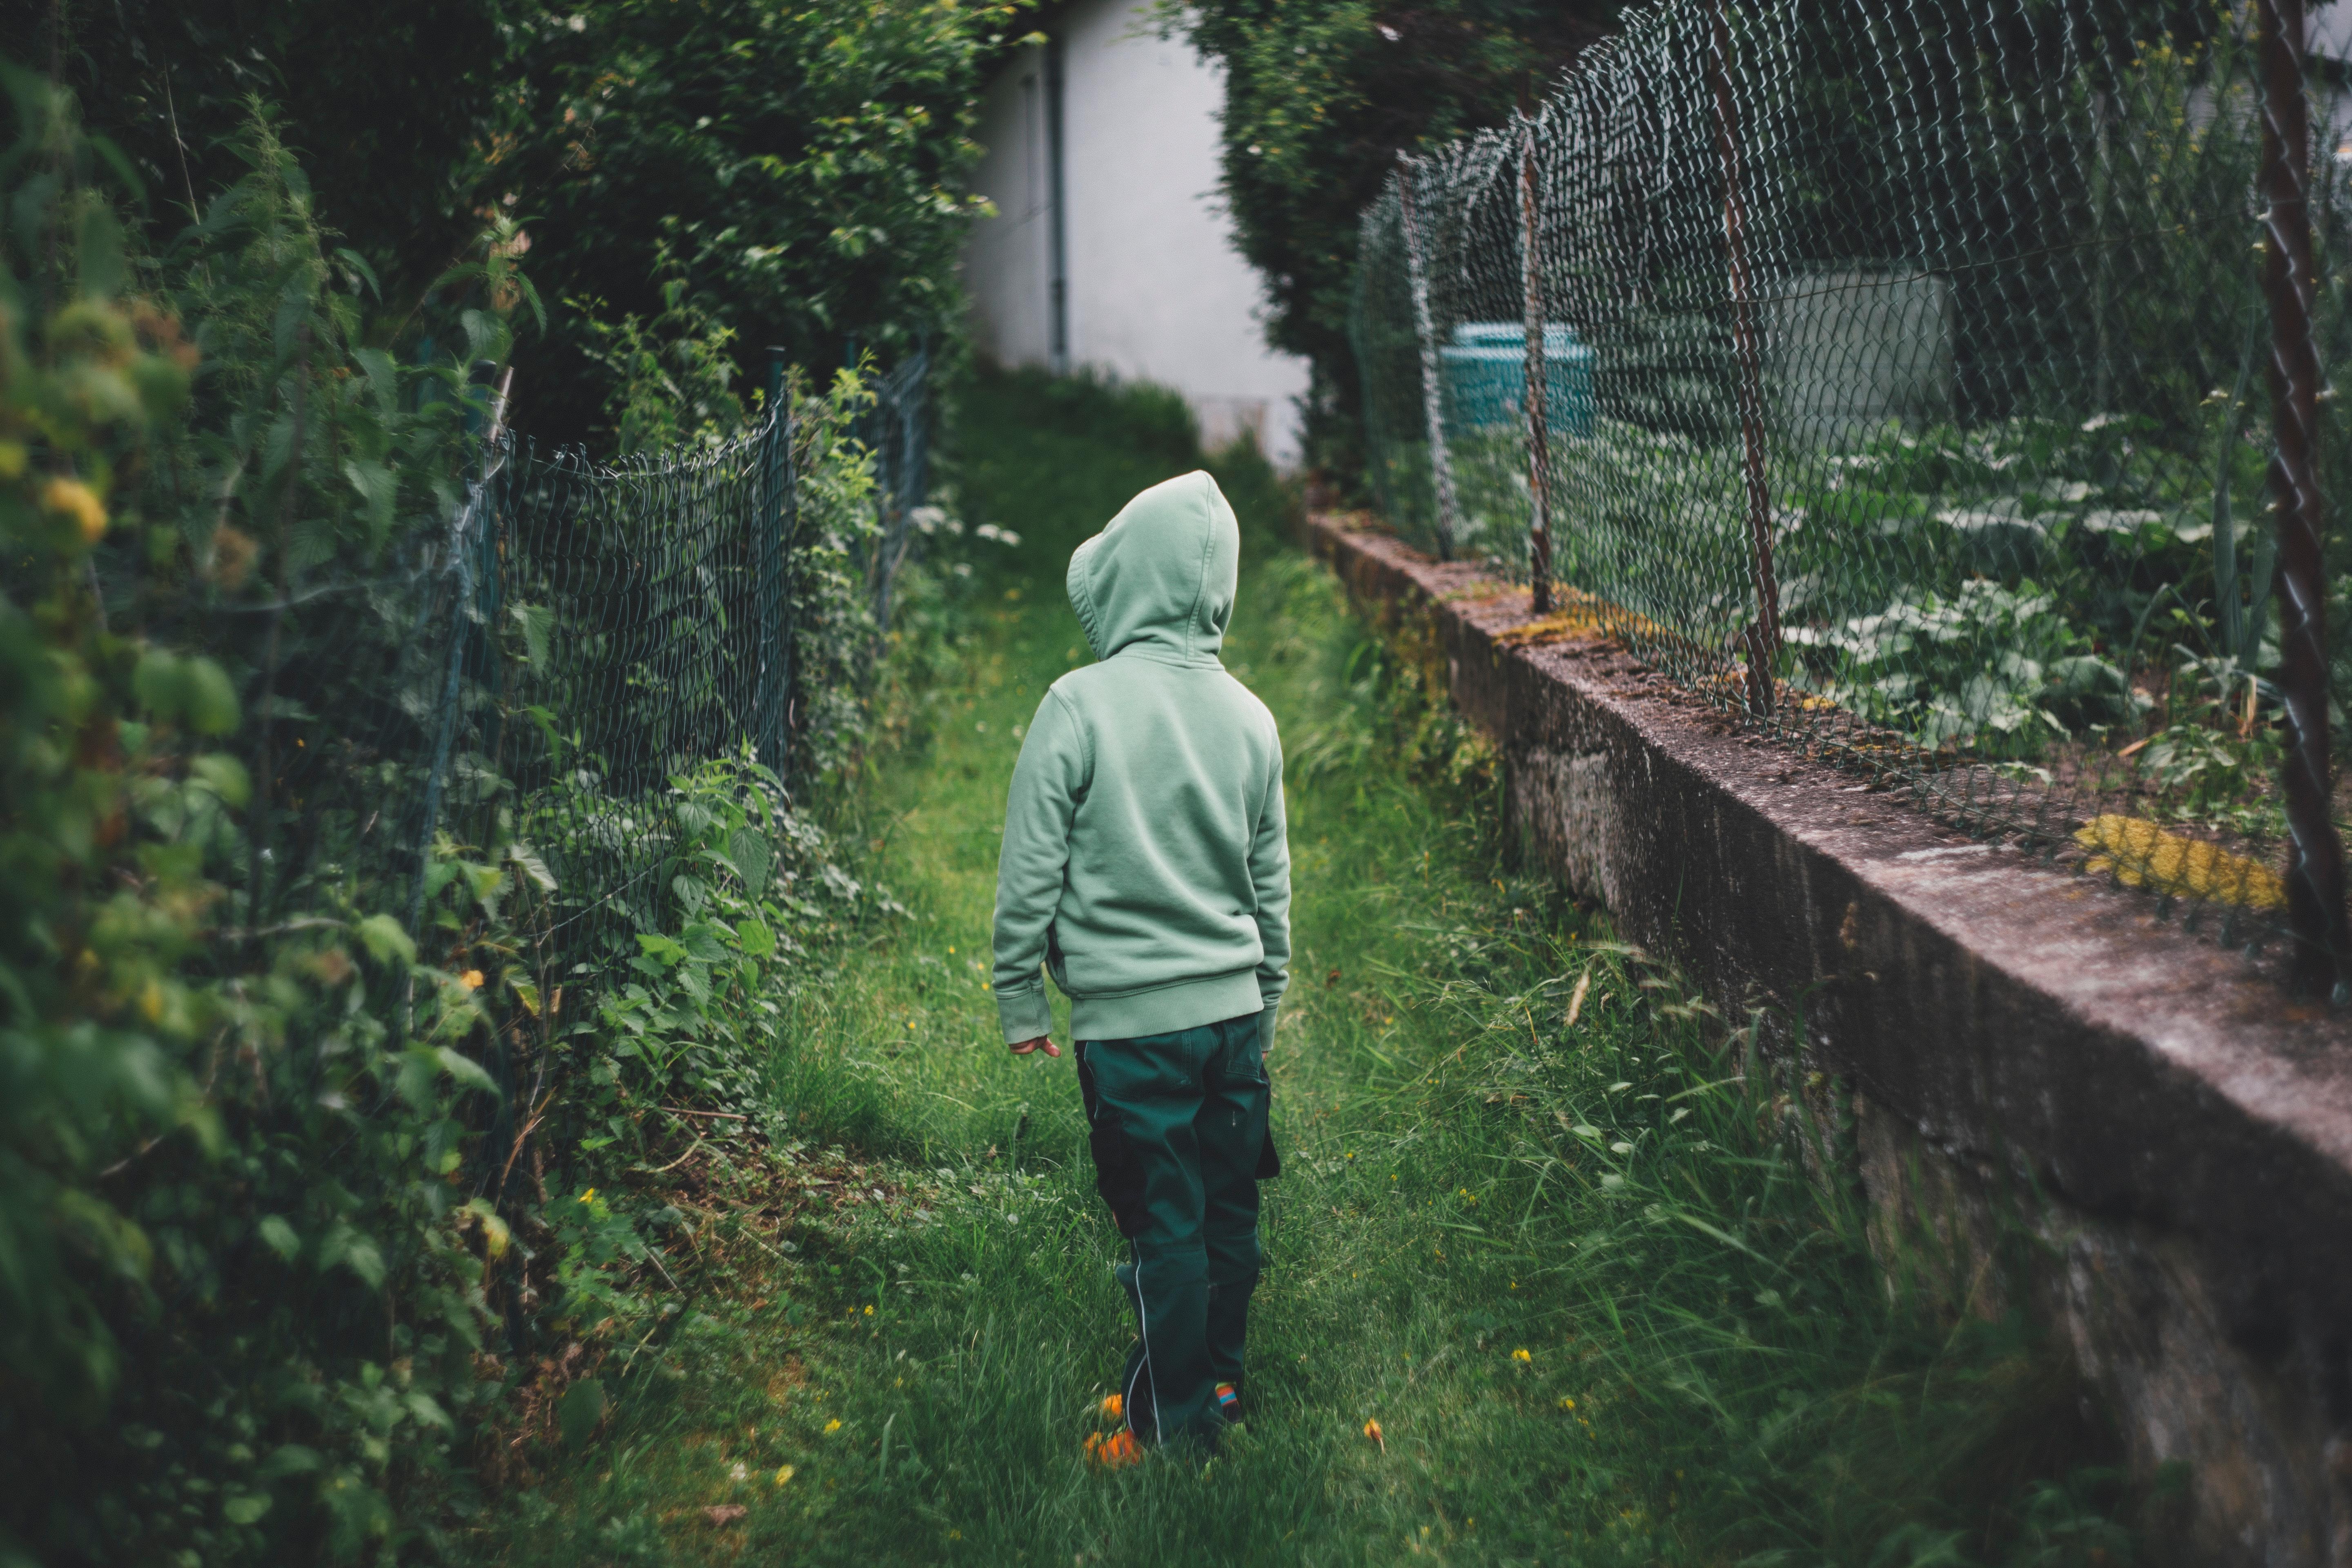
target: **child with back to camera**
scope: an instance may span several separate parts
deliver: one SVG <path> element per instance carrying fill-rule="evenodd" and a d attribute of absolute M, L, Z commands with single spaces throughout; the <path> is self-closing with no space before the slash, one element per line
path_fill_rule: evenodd
<path fill-rule="evenodd" d="M 1096 1452 L 1108 1463 L 1132 1462 L 1145 1447 L 1181 1444 L 1207 1452 L 1242 1411 L 1248 1305 L 1260 1273 L 1257 1182 L 1280 1171 L 1267 1131 L 1269 1089 L 1265 1063 L 1287 973 L 1289 884 L 1279 739 L 1272 714 L 1218 660 L 1238 583 L 1239 530 L 1234 512 L 1210 475 L 1197 471 L 1145 489 L 1071 557 L 1066 591 L 1097 661 L 1055 681 L 1029 725 L 1009 792 L 995 908 L 993 985 L 1009 1048 L 1057 1057 L 1042 969 L 1070 999 L 1070 1028 L 1098 1186 L 1131 1250 L 1116 1272 L 1136 1314 L 1138 1337 L 1118 1385 L 1126 1427 Z"/>

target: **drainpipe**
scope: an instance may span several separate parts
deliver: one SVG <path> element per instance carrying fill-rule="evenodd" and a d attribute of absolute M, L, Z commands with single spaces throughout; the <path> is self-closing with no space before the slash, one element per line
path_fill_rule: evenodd
<path fill-rule="evenodd" d="M 1067 374 L 1070 368 L 1068 326 L 1065 188 L 1065 45 L 1060 35 L 1048 37 L 1045 58 L 1049 234 L 1049 365 L 1054 374 Z"/>

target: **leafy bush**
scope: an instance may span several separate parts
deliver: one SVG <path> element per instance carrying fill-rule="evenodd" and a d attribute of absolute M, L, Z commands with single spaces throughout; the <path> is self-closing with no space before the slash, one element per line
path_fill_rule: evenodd
<path fill-rule="evenodd" d="M 969 187 L 982 60 L 1014 8 L 983 0 L 933 5 L 879 5 L 840 0 L 786 9 L 737 0 L 682 8 L 665 0 L 595 0 L 573 10 L 535 13 L 517 22 L 511 45 L 521 81 L 493 184 L 530 216 L 532 268 L 551 293 L 649 318 L 663 308 L 664 278 L 683 279 L 751 352 L 778 343 L 803 365 L 841 363 L 848 339 L 894 363 L 927 335 L 958 340 L 963 308 L 955 272 L 966 223 L 987 209 Z M 589 426 L 604 389 L 581 362 L 597 343 L 584 319 L 559 310 L 541 360 L 534 396 L 541 428 L 571 437 Z"/>
<path fill-rule="evenodd" d="M 555 309 L 517 379 L 533 429 L 560 441 L 588 437 L 614 384 L 593 321 L 610 313 L 651 319 L 664 310 L 665 256 L 734 336 L 739 365 L 755 364 L 771 343 L 820 370 L 854 359 L 849 338 L 894 363 L 928 335 L 950 349 L 962 335 L 956 268 L 964 227 L 986 205 L 970 187 L 981 68 L 1016 8 L 994 0 L 885 6 L 840 0 L 785 8 L 741 0 L 683 6 L 666 0 L 591 0 L 562 6 L 435 0 L 363 13 L 324 0 L 124 0 L 124 4 L 16 6 L 0 17 L 0 58 L 49 64 L 99 117 L 158 218 L 194 219 L 213 193 L 245 174 L 235 143 L 256 95 L 280 107 L 282 133 L 312 174 L 315 210 L 384 285 L 359 313 L 367 343 L 411 342 L 453 259 L 472 252 L 487 212 L 512 222 Z M 461 338 L 433 332 L 442 353 Z"/>
<path fill-rule="evenodd" d="M 395 1497 L 448 1485 L 456 1425 L 485 1393 L 470 1365 L 485 1321 L 457 1174 L 489 1078 L 470 1053 L 491 1020 L 466 942 L 450 968 L 415 964 L 412 938 L 341 871 L 265 833 L 285 812 L 306 687 L 273 679 L 306 649 L 284 625 L 283 603 L 326 558 L 383 550 L 405 508 L 436 504 L 391 468 L 445 449 L 455 411 L 403 414 L 394 369 L 349 342 L 352 274 L 328 257 L 266 124 L 244 143 L 254 172 L 216 203 L 177 295 L 131 291 L 131 258 L 68 100 L 45 81 L 7 76 L 23 134 L 5 165 L 14 212 L 0 288 L 0 553 L 10 563 L 0 616 L 6 754 L 0 856 L 11 898 L 0 943 L 0 1071 L 8 1128 L 0 1163 L 0 1447 L 11 1474 L 0 1542 L 58 1561 L 273 1561 L 394 1538 Z M 239 597 L 278 607 L 233 619 Z"/>
<path fill-rule="evenodd" d="M 247 171 L 173 251 L 142 256 L 68 97 L 46 80 L 7 75 L 22 134 L 0 164 L 12 220 L 0 247 L 0 1556 L 46 1562 L 287 1562 L 432 1555 L 450 1520 L 476 1505 L 470 1436 L 505 1413 L 547 1348 L 691 1321 L 656 1289 L 671 1215 L 593 1192 L 684 1100 L 744 1102 L 783 971 L 888 902 L 856 880 L 771 773 L 719 758 L 639 802 L 675 867 L 635 915 L 627 967 L 564 961 L 543 937 L 565 890 L 532 846 L 551 806 L 482 767 L 449 775 L 465 812 L 414 812 L 440 656 L 419 661 L 427 611 L 446 617 L 452 521 L 467 508 L 486 409 L 457 359 L 506 356 L 509 320 L 535 300 L 497 227 L 415 325 L 458 353 L 381 350 L 365 338 L 371 269 L 320 227 L 300 166 L 257 113 L 235 146 Z M 810 765 L 836 768 L 856 752 L 857 674 L 873 644 L 854 552 L 872 520 L 870 457 L 847 433 L 865 389 L 853 374 L 805 403 L 801 499 L 810 526 L 801 626 Z M 710 363 L 706 320 L 676 298 L 666 319 L 628 326 L 655 365 Z M 688 433 L 728 417 L 724 405 L 684 411 L 662 374 L 635 380 L 636 429 Z"/>
<path fill-rule="evenodd" d="M 1948 424 L 1869 434 L 1829 453 L 1776 441 L 1768 457 L 1784 632 L 1783 679 L 1919 743 L 2025 761 L 2089 726 L 2136 726 L 2151 701 L 2126 679 L 2186 659 L 2198 685 L 2268 668 L 2276 658 L 2268 595 L 2270 548 L 2259 518 L 2263 457 L 2227 406 L 2207 410 L 2200 451 L 2164 453 L 2148 416 L 2099 416 L 2078 423 L 2023 416 L 1968 428 Z M 1556 443 L 1555 571 L 1627 611 L 1636 635 L 1679 657 L 1730 648 L 1752 610 L 1741 450 L 1606 417 L 1591 436 Z M 1473 432 L 1454 447 L 1463 550 L 1524 572 L 1528 498 L 1521 443 Z M 1427 465 L 1425 446 L 1401 443 L 1391 455 L 1399 490 L 1411 494 Z"/>

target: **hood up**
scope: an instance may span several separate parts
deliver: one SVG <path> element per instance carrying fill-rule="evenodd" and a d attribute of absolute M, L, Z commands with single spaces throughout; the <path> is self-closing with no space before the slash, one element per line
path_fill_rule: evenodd
<path fill-rule="evenodd" d="M 1209 473 L 1195 471 L 1145 489 L 1126 505 L 1101 533 L 1085 542 L 1073 554 L 1066 579 L 1067 594 L 1096 657 L 1106 660 L 1129 648 L 1142 648 L 1178 663 L 1214 662 L 1235 600 L 1240 537 L 1234 513 Z"/>

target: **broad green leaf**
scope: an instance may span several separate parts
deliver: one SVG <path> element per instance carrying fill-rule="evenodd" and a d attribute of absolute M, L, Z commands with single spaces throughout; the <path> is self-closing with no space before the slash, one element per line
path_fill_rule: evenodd
<path fill-rule="evenodd" d="M 558 1407 L 559 1425 L 566 1446 L 574 1449 L 584 1447 L 593 1438 L 605 1414 L 607 1403 L 604 1387 L 599 1380 L 592 1377 L 576 1382 L 564 1394 Z"/>
<path fill-rule="evenodd" d="M 494 1259 L 503 1256 L 511 1242 L 511 1229 L 487 1199 L 477 1197 L 468 1201 L 466 1211 L 474 1216 L 482 1227 L 488 1254 Z"/>
<path fill-rule="evenodd" d="M 79 231 L 77 258 L 80 290 L 87 299 L 110 299 L 121 292 L 127 276 L 124 237 L 121 224 L 107 203 L 92 201 L 84 207 Z"/>
<path fill-rule="evenodd" d="M 227 753 L 213 752 L 198 755 L 190 761 L 189 769 L 192 781 L 200 784 L 232 809 L 243 807 L 250 798 L 250 782 L 243 763 Z"/>
<path fill-rule="evenodd" d="M 164 649 L 151 648 L 142 654 L 134 673 L 133 687 L 142 705 L 157 721 L 181 723 L 193 731 L 204 734 L 226 734 L 237 727 L 239 711 L 234 687 L 217 663 L 200 656 L 181 657 Z"/>
<path fill-rule="evenodd" d="M 397 499 L 399 482 L 397 473 L 385 463 L 368 459 L 346 460 L 343 470 L 346 479 L 365 503 L 366 514 L 376 529 L 385 528 L 392 521 Z"/>
<path fill-rule="evenodd" d="M 447 1431 L 455 1431 L 455 1424 L 449 1415 L 430 1394 L 420 1389 L 412 1389 L 404 1394 L 404 1403 L 411 1415 L 421 1424 Z"/>
<path fill-rule="evenodd" d="M 735 830 L 729 841 L 729 856 L 741 879 L 748 897 L 757 900 L 764 891 L 772 864 L 772 852 L 765 837 L 755 829 L 746 826 Z"/>
<path fill-rule="evenodd" d="M 776 939 L 772 929 L 756 917 L 738 922 L 737 931 L 745 953 L 755 958 L 768 958 L 776 950 Z"/>
<path fill-rule="evenodd" d="M 557 880 L 543 860 L 529 843 L 518 839 L 509 848 L 509 858 L 542 893 L 557 891 Z"/>
<path fill-rule="evenodd" d="M 231 1494 L 224 1500 L 222 1510 L 223 1516 L 230 1524 L 249 1525 L 257 1522 L 269 1511 L 274 1500 L 267 1493 Z"/>
<path fill-rule="evenodd" d="M 321 1468 L 323 1462 L 317 1451 L 299 1444 L 289 1443 L 279 1446 L 260 1467 L 260 1474 L 263 1479 L 276 1479 L 290 1475 L 313 1473 Z"/>
<path fill-rule="evenodd" d="M 485 1068 L 465 1054 L 448 1047 L 436 1047 L 435 1055 L 448 1076 L 463 1086 L 494 1094 L 498 1093 L 498 1086 Z"/>
<path fill-rule="evenodd" d="M 261 1239 L 280 1258 L 290 1262 L 299 1257 L 302 1248 L 300 1238 L 290 1223 L 281 1216 L 274 1214 L 262 1217 L 257 1228 Z"/>
<path fill-rule="evenodd" d="M 549 661 L 550 638 L 556 623 L 555 612 L 548 606 L 519 602 L 509 606 L 509 614 L 516 623 L 524 640 L 527 660 L 535 668 L 544 668 Z"/>
<path fill-rule="evenodd" d="M 386 1267 L 381 1249 L 373 1240 L 346 1225 L 339 1224 L 330 1234 L 320 1251 L 320 1262 L 327 1268 L 341 1267 L 346 1268 L 371 1289 L 381 1289 L 385 1278 Z"/>
<path fill-rule="evenodd" d="M 380 913 L 363 918 L 354 926 L 354 931 L 372 956 L 381 963 L 396 958 L 403 963 L 414 963 L 415 956 L 415 947 L 413 940 L 394 917 Z"/>
<path fill-rule="evenodd" d="M 399 374 L 397 362 L 382 349 L 363 348 L 355 352 L 353 356 L 366 376 L 370 396 L 380 414 L 390 414 L 396 408 L 399 395 Z"/>

